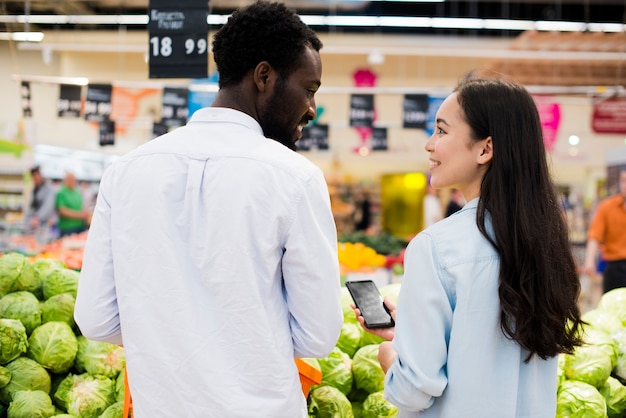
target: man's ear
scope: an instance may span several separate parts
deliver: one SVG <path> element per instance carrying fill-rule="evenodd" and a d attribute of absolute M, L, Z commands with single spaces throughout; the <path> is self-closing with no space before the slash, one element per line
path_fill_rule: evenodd
<path fill-rule="evenodd" d="M 269 87 L 273 73 L 273 69 L 271 65 L 266 61 L 262 61 L 253 69 L 253 76 L 255 84 L 260 92 L 266 91 Z"/>
<path fill-rule="evenodd" d="M 477 161 L 480 165 L 489 163 L 493 157 L 493 144 L 492 137 L 490 136 L 477 143 L 479 152 L 478 154 Z"/>

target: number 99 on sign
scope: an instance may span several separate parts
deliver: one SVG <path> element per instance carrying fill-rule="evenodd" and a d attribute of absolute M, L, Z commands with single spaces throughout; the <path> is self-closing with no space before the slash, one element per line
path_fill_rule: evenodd
<path fill-rule="evenodd" d="M 157 36 L 150 37 L 150 51 L 152 57 L 161 57 L 166 58 L 172 56 L 175 52 L 175 43 L 172 38 L 173 37 L 165 36 L 160 38 Z M 184 41 L 184 47 L 185 55 L 189 56 L 192 55 L 204 55 L 207 51 L 207 40 L 202 38 L 196 40 L 192 38 L 186 38 Z"/>

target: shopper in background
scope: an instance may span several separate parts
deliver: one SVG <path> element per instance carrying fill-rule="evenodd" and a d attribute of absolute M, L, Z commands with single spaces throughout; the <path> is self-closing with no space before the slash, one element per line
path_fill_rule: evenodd
<path fill-rule="evenodd" d="M 445 218 L 459 211 L 463 206 L 465 202 L 463 195 L 461 191 L 457 189 L 453 189 L 451 193 L 450 199 L 446 207 Z"/>
<path fill-rule="evenodd" d="M 335 346 L 342 324 L 336 228 L 323 172 L 294 150 L 304 125 L 316 116 L 315 94 L 321 82 L 320 39 L 295 13 L 280 3 L 258 2 L 234 12 L 223 27 L 214 35 L 213 50 L 219 74 L 219 91 L 211 107 L 195 111 L 188 124 L 147 143 L 113 163 L 103 175 L 86 246 L 75 311 L 75 319 L 85 337 L 124 345 L 134 417 L 238 417 L 307 418 L 307 409 L 294 357 L 325 357 Z"/>
<path fill-rule="evenodd" d="M 533 99 L 523 87 L 503 80 L 467 77 L 442 104 L 436 116 L 436 130 L 425 146 L 429 154 L 432 187 L 458 188 L 468 202 L 456 215 L 446 218 L 418 234 L 410 243 L 405 254 L 405 273 L 397 304 L 395 329 L 372 331 L 393 342 L 383 342 L 379 349 L 379 361 L 385 372 L 385 397 L 400 408 L 400 417 L 456 417 L 473 418 L 554 417 L 556 413 L 557 373 L 557 354 L 571 352 L 581 343 L 579 333 L 581 322 L 577 301 L 580 289 L 576 266 L 569 247 L 567 228 L 546 160 L 540 121 Z"/>
<path fill-rule="evenodd" d="M 60 235 L 64 236 L 73 234 L 83 232 L 88 228 L 88 223 L 90 219 L 90 212 L 83 209 L 83 203 L 82 194 L 77 181 L 75 174 L 71 172 L 67 172 L 59 189 L 56 195 L 56 209 L 58 213 L 58 227 Z"/>
<path fill-rule="evenodd" d="M 33 190 L 30 204 L 27 209 L 24 218 L 24 225 L 27 230 L 34 231 L 41 227 L 47 228 L 51 228 L 56 222 L 55 200 L 56 192 L 51 181 L 43 177 L 39 166 L 33 166 L 30 171 L 33 182 Z"/>
<path fill-rule="evenodd" d="M 619 171 L 619 191 L 614 195 L 606 198 L 599 203 L 588 229 L 587 240 L 583 272 L 590 277 L 595 277 L 598 264 L 598 251 L 602 245 L 602 258 L 606 262 L 602 274 L 603 292 L 607 292 L 615 288 L 626 287 L 626 166 Z"/>
<path fill-rule="evenodd" d="M 437 189 L 429 185 L 427 187 L 427 192 L 425 196 L 423 201 L 424 213 L 424 229 L 437 222 L 443 218 L 442 204 L 439 198 Z"/>

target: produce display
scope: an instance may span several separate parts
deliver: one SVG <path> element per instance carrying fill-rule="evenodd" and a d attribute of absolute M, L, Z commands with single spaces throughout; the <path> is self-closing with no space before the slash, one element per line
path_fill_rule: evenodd
<path fill-rule="evenodd" d="M 61 261 L 48 258 L 30 259 L 20 253 L 8 253 L 0 257 L 0 415 L 9 418 L 59 417 L 90 418 L 121 418 L 123 414 L 125 355 L 122 347 L 112 344 L 90 340 L 81 335 L 73 319 L 73 313 L 79 275 L 77 271 L 69 268 Z"/>

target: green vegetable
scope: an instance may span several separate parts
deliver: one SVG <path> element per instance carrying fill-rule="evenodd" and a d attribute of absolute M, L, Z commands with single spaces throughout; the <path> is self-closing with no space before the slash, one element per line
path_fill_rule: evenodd
<path fill-rule="evenodd" d="M 322 380 L 321 385 L 330 385 L 340 390 L 346 396 L 351 390 L 353 383 L 353 377 L 351 365 L 352 362 L 349 356 L 338 348 L 336 346 L 327 357 L 319 359 L 320 368 L 322 372 Z"/>
<path fill-rule="evenodd" d="M 76 356 L 76 368 L 80 371 L 85 371 L 93 375 L 102 375 L 114 379 L 124 369 L 125 363 L 125 357 L 123 348 L 114 344 L 86 339 L 82 336 L 78 338 L 78 348 Z"/>
<path fill-rule="evenodd" d="M 0 318 L 0 364 L 7 364 L 20 356 L 27 351 L 28 345 L 26 330 L 22 322 L 16 319 L 10 319 Z"/>
<path fill-rule="evenodd" d="M 81 381 L 77 382 L 67 395 L 67 412 L 71 415 L 83 418 L 97 418 L 111 405 L 115 402 L 115 382 L 107 377 L 101 376 L 87 376 Z"/>
<path fill-rule="evenodd" d="M 75 375 L 69 372 L 60 382 L 56 388 L 53 392 L 52 398 L 54 403 L 60 408 L 65 411 L 67 411 L 68 393 L 80 382 L 84 381 L 89 375 L 86 373 L 78 375 Z"/>
<path fill-rule="evenodd" d="M 44 299 L 48 299 L 56 295 L 64 293 L 70 293 L 75 299 L 76 297 L 80 273 L 74 270 L 65 268 L 54 268 L 48 273 L 43 282 L 42 286 Z"/>
<path fill-rule="evenodd" d="M 109 406 L 99 418 L 122 418 L 124 410 L 124 403 L 123 401 L 121 402 L 116 402 Z"/>
<path fill-rule="evenodd" d="M 12 379 L 5 387 L 0 389 L 0 399 L 6 404 L 10 403 L 15 393 L 22 390 L 40 390 L 46 393 L 50 393 L 51 385 L 51 378 L 45 368 L 35 361 L 27 357 L 19 357 L 14 360 L 5 366 L 12 374 Z"/>
<path fill-rule="evenodd" d="M 382 391 L 371 393 L 363 403 L 362 418 L 373 418 L 394 417 L 398 417 L 398 407 L 392 404 L 384 398 L 384 392 Z"/>
<path fill-rule="evenodd" d="M 605 383 L 611 372 L 612 368 L 612 359 L 602 347 L 591 345 L 583 345 L 576 348 L 573 354 L 565 354 L 565 364 L 564 368 L 566 377 L 569 379 L 585 382 L 597 388 L 601 386 Z"/>
<path fill-rule="evenodd" d="M 25 327 L 27 335 L 30 335 L 34 329 L 41 325 L 41 308 L 39 300 L 31 293 L 27 291 L 17 291 L 3 296 L 0 300 L 0 317 L 20 320 Z"/>
<path fill-rule="evenodd" d="M 599 309 L 596 309 L 585 312 L 582 316 L 582 320 L 589 324 L 592 327 L 610 334 L 622 328 L 622 324 L 620 320 L 614 315 L 604 310 Z"/>
<path fill-rule="evenodd" d="M 49 396 L 46 392 L 39 390 L 23 390 L 15 393 L 7 412 L 7 418 L 48 418 L 52 416 L 56 413 L 55 409 Z"/>
<path fill-rule="evenodd" d="M 360 348 L 355 354 L 353 358 L 352 365 L 353 374 L 356 388 L 365 390 L 369 394 L 383 390 L 385 374 L 380 365 L 378 359 L 378 354 L 379 344 L 372 344 Z"/>
<path fill-rule="evenodd" d="M 41 304 L 41 313 L 42 323 L 53 321 L 62 321 L 67 323 L 74 329 L 76 326 L 74 319 L 74 313 L 75 299 L 70 293 L 63 293 L 51 297 Z"/>
<path fill-rule="evenodd" d="M 41 285 L 40 279 L 36 276 L 34 267 L 31 264 L 26 256 L 18 253 L 8 253 L 0 257 L 0 297 L 12 292 L 25 290 L 28 291 L 36 292 Z"/>
<path fill-rule="evenodd" d="M 29 345 L 27 356 L 35 360 L 40 364 L 53 373 L 62 373 L 66 372 L 73 366 L 78 348 L 78 343 L 75 335 L 70 326 L 65 322 L 52 321 L 44 324 L 34 330 L 28 341 Z"/>
<path fill-rule="evenodd" d="M 603 294 L 597 305 L 597 309 L 604 311 L 612 315 L 621 322 L 622 326 L 626 326 L 626 288 L 617 288 Z"/>
<path fill-rule="evenodd" d="M 607 406 L 608 418 L 623 418 L 626 414 L 626 386 L 622 385 L 616 378 L 610 376 L 602 387 L 599 388 L 599 391 L 605 399 Z"/>
<path fill-rule="evenodd" d="M 359 323 L 351 322 L 344 322 L 342 326 L 338 340 L 336 346 L 340 349 L 350 357 L 353 357 L 356 352 L 360 346 L 360 344 L 362 337 L 363 331 Z"/>
<path fill-rule="evenodd" d="M 0 388 L 5 387 L 10 381 L 12 377 L 12 373 L 7 368 L 0 366 Z"/>
<path fill-rule="evenodd" d="M 334 387 L 330 386 L 318 386 L 309 392 L 308 405 L 308 409 L 309 417 L 316 418 L 354 418 L 351 404 L 347 397 L 341 391 Z"/>
<path fill-rule="evenodd" d="M 53 259 L 42 258 L 34 261 L 32 265 L 35 271 L 36 280 L 38 285 L 37 291 L 33 291 L 33 294 L 39 299 L 43 299 L 43 292 L 42 288 L 43 282 L 49 271 L 55 268 L 65 268 L 64 263 L 59 260 Z"/>
<path fill-rule="evenodd" d="M 606 401 L 597 389 L 593 385 L 578 381 L 569 381 L 565 380 L 560 387 L 557 396 L 557 409 L 556 418 L 605 418 L 607 413 Z"/>

